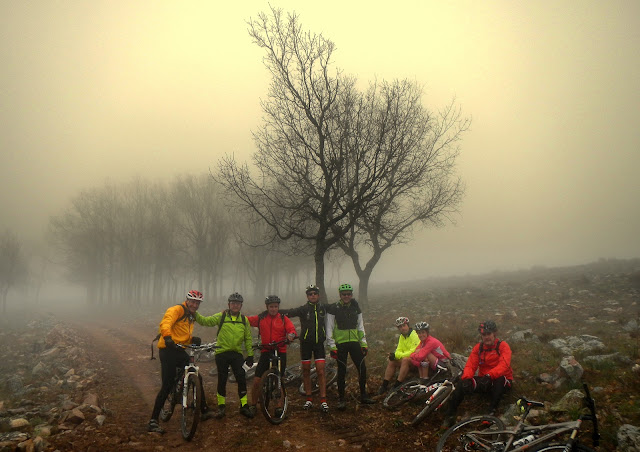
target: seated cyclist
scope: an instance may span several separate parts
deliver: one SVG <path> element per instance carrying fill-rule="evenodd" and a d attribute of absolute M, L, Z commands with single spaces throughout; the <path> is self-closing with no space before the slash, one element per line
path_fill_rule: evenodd
<path fill-rule="evenodd" d="M 442 370 L 447 368 L 439 364 L 450 360 L 450 355 L 441 342 L 437 339 L 429 334 L 430 325 L 426 322 L 417 322 L 414 327 L 420 340 L 420 342 L 415 351 L 408 357 L 403 358 L 400 364 L 400 368 L 397 381 L 393 384 L 395 388 L 406 380 L 407 376 L 412 369 L 417 369 L 421 378 L 426 380 Z"/>
<path fill-rule="evenodd" d="M 415 326 L 420 342 L 416 349 L 406 360 L 413 366 L 418 368 L 420 377 L 426 379 L 433 377 L 437 372 L 446 370 L 446 367 L 442 365 L 449 360 L 451 356 L 442 343 L 429 333 L 430 325 L 426 322 L 418 322 Z"/>
<path fill-rule="evenodd" d="M 397 349 L 389 354 L 388 361 L 381 387 L 377 390 L 377 395 L 382 395 L 387 392 L 389 384 L 396 372 L 400 370 L 401 365 L 403 358 L 407 358 L 413 353 L 420 342 L 420 340 L 415 330 L 411 328 L 407 317 L 400 317 L 395 320 L 395 324 L 400 332 Z"/>
<path fill-rule="evenodd" d="M 512 384 L 513 376 L 511 365 L 511 350 L 508 344 L 496 338 L 497 326 L 493 320 L 488 320 L 479 324 L 480 342 L 474 346 L 464 368 L 460 383 L 452 394 L 442 427 L 447 428 L 455 423 L 457 408 L 467 394 L 475 392 L 489 393 L 491 397 L 488 413 L 493 416 L 504 393 L 510 390 Z"/>
<path fill-rule="evenodd" d="M 252 327 L 258 328 L 262 346 L 261 353 L 255 372 L 255 376 L 252 388 L 252 399 L 251 411 L 254 415 L 256 411 L 255 405 L 258 399 L 261 383 L 261 377 L 270 368 L 270 359 L 273 349 L 267 345 L 273 342 L 278 342 L 286 338 L 290 341 L 296 337 L 295 327 L 289 318 L 279 312 L 279 308 L 281 301 L 279 296 L 271 295 L 265 298 L 265 303 L 267 310 L 258 315 L 247 317 Z M 286 369 L 286 356 L 287 344 L 284 343 L 278 346 L 278 350 L 280 359 L 280 370 Z"/>

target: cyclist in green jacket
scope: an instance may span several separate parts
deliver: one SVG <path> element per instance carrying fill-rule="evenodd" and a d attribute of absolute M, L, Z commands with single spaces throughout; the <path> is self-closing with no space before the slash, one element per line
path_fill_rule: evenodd
<path fill-rule="evenodd" d="M 218 348 L 215 355 L 216 364 L 218 371 L 217 396 L 218 410 L 215 416 L 219 419 L 225 416 L 226 398 L 226 385 L 230 365 L 238 385 L 238 394 L 241 406 L 240 413 L 250 419 L 254 415 L 248 407 L 246 378 L 243 363 L 249 367 L 253 366 L 253 353 L 251 333 L 251 328 L 249 322 L 245 316 L 241 314 L 243 296 L 236 292 L 230 295 L 228 299 L 228 310 L 206 317 L 196 313 L 195 319 L 198 324 L 205 326 L 218 326 L 217 344 Z M 247 352 L 247 358 L 243 357 L 242 344 Z"/>
<path fill-rule="evenodd" d="M 327 342 L 330 349 L 331 357 L 338 361 L 338 370 L 337 381 L 339 397 L 337 409 L 343 412 L 346 408 L 345 393 L 345 382 L 347 359 L 349 354 L 359 373 L 360 402 L 364 404 L 372 404 L 376 402 L 368 396 L 366 389 L 366 372 L 365 357 L 368 351 L 362 313 L 356 300 L 352 298 L 353 290 L 352 286 L 348 284 L 343 284 L 339 286 L 340 301 L 329 305 L 327 309 L 327 319 L 326 328 Z"/>
<path fill-rule="evenodd" d="M 382 386 L 378 390 L 377 395 L 382 395 L 387 391 L 388 386 L 396 371 L 400 369 L 403 358 L 408 358 L 414 352 L 420 341 L 416 331 L 409 326 L 409 319 L 406 317 L 400 317 L 396 319 L 395 324 L 400 332 L 397 348 L 394 352 L 390 352 Z M 397 379 L 395 383 L 399 384 Z"/>

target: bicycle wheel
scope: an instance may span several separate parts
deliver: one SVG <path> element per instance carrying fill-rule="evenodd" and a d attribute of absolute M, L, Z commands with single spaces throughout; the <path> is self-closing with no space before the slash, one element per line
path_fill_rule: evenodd
<path fill-rule="evenodd" d="M 263 375 L 262 382 L 262 391 L 260 397 L 262 411 L 267 421 L 273 424 L 279 424 L 284 420 L 288 404 L 285 387 L 282 384 L 280 377 L 273 368 Z"/>
<path fill-rule="evenodd" d="M 436 391 L 434 391 L 426 402 L 424 407 L 412 421 L 411 426 L 416 427 L 428 416 L 435 411 L 438 410 L 449 397 L 453 390 L 452 386 L 448 385 L 444 386 L 444 385 L 439 387 Z"/>
<path fill-rule="evenodd" d="M 556 442 L 552 443 L 546 443 L 536 446 L 531 449 L 531 452 L 545 452 L 560 451 L 564 451 L 566 447 L 566 443 Z M 595 452 L 595 450 L 589 447 L 579 443 L 575 443 L 571 450 L 575 452 Z"/>
<path fill-rule="evenodd" d="M 287 385 L 291 385 L 296 384 L 302 379 L 302 365 L 299 363 L 286 367 L 283 373 L 282 380 L 283 384 Z"/>
<path fill-rule="evenodd" d="M 185 389 L 186 393 L 186 404 L 183 396 L 182 416 L 181 429 L 183 438 L 188 441 L 192 439 L 195 434 L 200 418 L 202 399 L 202 388 L 199 380 L 195 374 L 188 374 L 187 385 Z"/>
<path fill-rule="evenodd" d="M 255 370 L 257 366 L 257 362 L 247 370 L 245 370 L 245 380 L 247 381 L 255 376 Z M 232 383 L 236 383 L 237 381 L 234 373 L 232 372 L 231 371 L 228 375 L 228 381 Z"/>
<path fill-rule="evenodd" d="M 481 431 L 479 432 L 499 431 L 504 429 L 504 423 L 498 418 L 491 416 L 476 416 L 459 422 L 446 431 L 440 439 L 436 447 L 436 452 L 462 451 L 477 450 L 491 450 L 491 447 L 485 448 L 478 444 L 474 444 L 472 440 L 465 435 L 469 432 Z M 491 435 L 483 435 L 481 437 L 489 442 L 496 442 L 500 440 L 499 434 Z"/>
<path fill-rule="evenodd" d="M 398 408 L 403 404 L 415 398 L 422 389 L 423 387 L 418 379 L 412 379 L 392 389 L 383 400 L 383 406 L 388 409 L 394 410 Z"/>
<path fill-rule="evenodd" d="M 181 397 L 181 393 L 177 388 L 179 382 L 181 382 L 182 376 L 178 376 L 176 380 L 170 391 L 160 412 L 159 418 L 161 421 L 166 422 L 170 420 L 174 411 L 176 405 Z"/>

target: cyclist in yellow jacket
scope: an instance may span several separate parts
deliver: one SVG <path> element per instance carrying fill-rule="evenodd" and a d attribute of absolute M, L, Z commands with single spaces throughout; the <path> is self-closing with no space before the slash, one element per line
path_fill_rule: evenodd
<path fill-rule="evenodd" d="M 397 349 L 389 354 L 387 367 L 385 371 L 384 378 L 381 386 L 377 392 L 377 395 L 383 395 L 388 389 L 389 384 L 396 372 L 400 369 L 403 358 L 407 358 L 413 353 L 420 342 L 420 340 L 415 330 L 411 328 L 407 317 L 400 317 L 396 319 L 395 324 L 400 332 Z"/>
<path fill-rule="evenodd" d="M 202 293 L 192 289 L 186 294 L 186 299 L 183 303 L 168 308 L 159 325 L 160 337 L 158 344 L 161 367 L 162 386 L 156 397 L 151 417 L 148 426 L 148 432 L 164 433 L 164 429 L 161 428 L 158 421 L 160 413 L 175 380 L 177 367 L 182 368 L 188 364 L 189 358 L 185 350 L 176 346 L 176 344 L 190 344 L 201 345 L 201 338 L 192 336 L 195 316 L 203 297 Z M 206 398 L 203 392 L 203 402 L 201 420 L 209 419 L 212 415 L 206 403 Z"/>

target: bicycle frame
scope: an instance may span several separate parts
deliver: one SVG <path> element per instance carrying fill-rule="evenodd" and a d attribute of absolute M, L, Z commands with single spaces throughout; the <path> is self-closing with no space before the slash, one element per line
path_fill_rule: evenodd
<path fill-rule="evenodd" d="M 590 414 L 581 415 L 578 420 L 534 426 L 524 424 L 533 406 L 544 406 L 539 402 L 534 402 L 522 399 L 526 405 L 524 413 L 518 423 L 513 429 L 505 430 L 493 430 L 488 432 L 474 431 L 469 432 L 464 435 L 476 446 L 480 446 L 488 451 L 502 450 L 504 452 L 521 452 L 527 450 L 536 445 L 540 445 L 565 434 L 571 432 L 567 445 L 569 451 L 575 442 L 583 420 L 592 421 L 594 426 L 592 438 L 594 446 L 598 445 L 600 436 L 598 431 L 597 420 L 595 412 L 595 403 L 590 395 L 587 385 L 583 385 L 586 395 L 585 400 Z M 488 441 L 486 436 L 504 435 L 509 438 L 501 449 L 497 449 L 498 443 L 492 440 Z M 531 434 L 537 437 L 522 446 L 512 448 L 514 442 Z"/>

